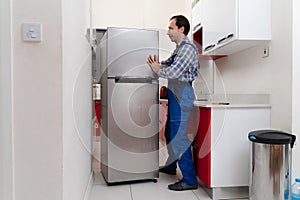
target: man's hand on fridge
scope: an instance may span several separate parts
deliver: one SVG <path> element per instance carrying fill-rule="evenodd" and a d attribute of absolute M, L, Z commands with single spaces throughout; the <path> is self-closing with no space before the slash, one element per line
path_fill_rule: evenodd
<path fill-rule="evenodd" d="M 157 73 L 161 67 L 161 64 L 159 63 L 156 55 L 149 55 L 147 61 L 148 64 L 155 73 Z"/>

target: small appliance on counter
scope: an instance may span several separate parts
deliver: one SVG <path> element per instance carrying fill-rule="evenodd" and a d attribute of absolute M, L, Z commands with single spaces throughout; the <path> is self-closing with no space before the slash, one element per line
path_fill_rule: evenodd
<path fill-rule="evenodd" d="M 168 90 L 166 86 L 162 86 L 160 89 L 160 99 L 167 99 L 168 97 Z"/>

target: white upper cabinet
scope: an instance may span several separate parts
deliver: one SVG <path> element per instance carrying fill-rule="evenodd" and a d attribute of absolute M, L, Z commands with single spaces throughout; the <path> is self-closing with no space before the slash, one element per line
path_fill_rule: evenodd
<path fill-rule="evenodd" d="M 202 22 L 203 24 L 202 20 L 203 16 L 202 17 L 203 11 L 202 12 L 203 5 L 202 7 L 202 2 L 201 0 L 193 7 L 192 11 L 191 26 L 192 33 L 194 33 L 202 27 Z"/>
<path fill-rule="evenodd" d="M 228 55 L 245 49 L 255 45 L 262 41 L 271 40 L 271 0 L 200 0 L 192 10 L 192 23 L 193 29 L 196 24 L 201 23 L 202 31 L 202 53 L 206 55 Z"/>

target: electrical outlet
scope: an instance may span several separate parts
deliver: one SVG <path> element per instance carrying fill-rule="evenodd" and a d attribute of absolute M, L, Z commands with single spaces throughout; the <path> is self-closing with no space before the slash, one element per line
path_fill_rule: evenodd
<path fill-rule="evenodd" d="M 264 58 L 269 56 L 269 47 L 264 47 L 263 52 L 263 56 L 262 57 Z"/>

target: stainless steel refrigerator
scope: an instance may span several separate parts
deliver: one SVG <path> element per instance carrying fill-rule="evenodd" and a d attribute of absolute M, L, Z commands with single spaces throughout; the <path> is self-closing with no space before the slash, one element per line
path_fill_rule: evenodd
<path fill-rule="evenodd" d="M 158 112 L 159 108 L 158 95 L 158 78 L 151 70 L 146 62 L 148 55 L 153 54 L 158 55 L 158 32 L 153 30 L 121 28 L 108 28 L 101 40 L 100 45 L 101 83 L 101 171 L 107 183 L 114 183 L 119 182 L 151 179 L 155 180 L 158 176 L 159 163 L 158 144 Z"/>

